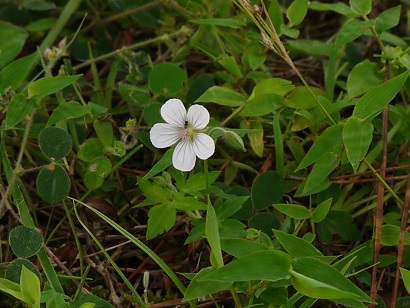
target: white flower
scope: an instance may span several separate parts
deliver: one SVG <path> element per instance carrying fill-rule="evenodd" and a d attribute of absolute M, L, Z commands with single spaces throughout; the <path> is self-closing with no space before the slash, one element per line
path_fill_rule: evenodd
<path fill-rule="evenodd" d="M 153 126 L 150 132 L 150 139 L 153 145 L 158 148 L 165 148 L 177 144 L 173 153 L 172 162 L 175 168 L 182 171 L 191 171 L 195 165 L 197 155 L 201 159 L 208 159 L 214 153 L 215 147 L 213 139 L 209 136 L 202 132 L 208 124 L 210 119 L 210 115 L 206 108 L 200 105 L 192 105 L 187 112 L 182 102 L 178 99 L 169 99 L 161 108 L 161 116 L 168 123 L 158 123 Z"/>

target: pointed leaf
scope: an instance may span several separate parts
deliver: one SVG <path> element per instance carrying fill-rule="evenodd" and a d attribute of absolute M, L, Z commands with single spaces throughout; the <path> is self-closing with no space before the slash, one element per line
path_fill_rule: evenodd
<path fill-rule="evenodd" d="M 212 102 L 221 105 L 229 106 L 233 107 L 245 105 L 246 101 L 246 97 L 242 94 L 228 88 L 220 86 L 213 86 L 205 91 L 195 102 Z"/>
<path fill-rule="evenodd" d="M 49 77 L 45 77 L 31 83 L 28 88 L 29 98 L 39 99 L 57 92 L 72 84 L 79 79 L 83 75 L 75 75 L 71 76 L 65 76 Z"/>
<path fill-rule="evenodd" d="M 31 99 L 27 99 L 24 95 L 20 93 L 13 96 L 7 108 L 5 123 L 6 129 L 12 128 L 21 122 L 31 111 L 36 105 L 35 101 Z"/>
<path fill-rule="evenodd" d="M 284 249 L 293 257 L 311 256 L 314 257 L 323 257 L 323 254 L 318 250 L 311 244 L 303 239 L 299 238 L 295 236 L 279 230 L 274 230 L 274 234 Z"/>
<path fill-rule="evenodd" d="M 26 298 L 27 302 L 35 307 L 40 307 L 40 300 L 41 294 L 40 285 L 40 281 L 36 274 L 31 271 L 28 269 L 23 265 L 21 273 L 20 284 L 21 289 L 22 293 Z"/>
<path fill-rule="evenodd" d="M 290 217 L 297 219 L 306 219 L 311 217 L 310 211 L 305 207 L 301 205 L 293 204 L 274 204 L 273 206 L 278 210 L 284 214 Z"/>

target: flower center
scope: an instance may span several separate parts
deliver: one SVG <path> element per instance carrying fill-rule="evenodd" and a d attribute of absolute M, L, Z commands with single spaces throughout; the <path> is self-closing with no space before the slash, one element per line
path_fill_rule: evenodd
<path fill-rule="evenodd" d="M 195 137 L 196 131 L 186 120 L 184 127 L 181 131 L 181 138 L 183 141 L 187 139 L 193 140 L 194 135 Z"/>

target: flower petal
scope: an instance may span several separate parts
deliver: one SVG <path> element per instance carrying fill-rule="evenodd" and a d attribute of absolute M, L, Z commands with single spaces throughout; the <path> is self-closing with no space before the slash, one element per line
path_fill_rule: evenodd
<path fill-rule="evenodd" d="M 161 115 L 164 120 L 168 123 L 174 126 L 179 127 L 184 127 L 185 121 L 187 121 L 187 113 L 185 108 L 181 100 L 177 99 L 169 99 L 161 108 Z"/>
<path fill-rule="evenodd" d="M 194 153 L 192 141 L 188 140 L 185 140 L 179 143 L 178 143 L 173 153 L 172 162 L 174 167 L 179 170 L 182 171 L 190 171 L 194 168 L 196 160 L 195 151 Z"/>
<path fill-rule="evenodd" d="M 193 150 L 196 155 L 201 159 L 207 159 L 214 153 L 215 149 L 215 144 L 213 139 L 209 136 L 203 133 L 199 133 L 194 137 L 193 144 Z"/>
<path fill-rule="evenodd" d="M 181 133 L 180 129 L 173 126 L 169 124 L 163 123 L 157 123 L 151 128 L 150 133 L 150 138 L 151 142 L 155 147 L 160 148 L 164 148 L 169 147 L 175 144 L 181 137 Z"/>
<path fill-rule="evenodd" d="M 204 106 L 198 105 L 192 105 L 188 110 L 187 119 L 190 124 L 196 129 L 200 130 L 204 128 L 208 125 L 210 118 L 209 112 L 208 111 Z"/>

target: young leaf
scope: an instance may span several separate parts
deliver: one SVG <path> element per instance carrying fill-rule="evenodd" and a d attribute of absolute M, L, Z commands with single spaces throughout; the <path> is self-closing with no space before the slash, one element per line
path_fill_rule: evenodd
<path fill-rule="evenodd" d="M 34 308 L 40 308 L 40 300 L 41 294 L 40 285 L 40 281 L 36 274 L 35 274 L 23 265 L 21 273 L 20 284 L 21 291 L 22 293 L 26 298 L 26 303 L 30 304 Z"/>
<path fill-rule="evenodd" d="M 149 181 L 143 178 L 138 178 L 137 180 L 138 186 L 149 200 L 154 203 L 163 203 L 167 202 L 171 198 L 172 194 L 171 190 L 164 188 L 160 185 L 156 183 L 152 182 Z"/>
<path fill-rule="evenodd" d="M 81 145 L 79 150 L 78 153 L 78 158 L 86 162 L 90 162 L 102 156 L 103 154 L 103 145 L 101 141 L 97 138 L 92 137 L 92 138 L 87 139 L 86 142 Z"/>
<path fill-rule="evenodd" d="M 353 116 L 349 117 L 344 126 L 343 131 L 343 140 L 347 156 L 353 168 L 354 172 L 357 172 L 358 167 L 360 163 L 367 153 L 371 142 L 373 137 L 373 127 L 372 123 L 363 121 Z"/>
<path fill-rule="evenodd" d="M 0 291 L 1 291 L 10 295 L 14 297 L 19 300 L 24 301 L 22 302 L 27 302 L 27 301 L 26 297 L 22 294 L 19 284 L 4 278 L 0 278 Z"/>
<path fill-rule="evenodd" d="M 205 91 L 195 102 L 213 102 L 217 104 L 222 105 L 234 107 L 241 106 L 245 105 L 246 101 L 246 97 L 242 94 L 228 88 L 220 86 L 213 86 Z"/>
<path fill-rule="evenodd" d="M 13 96 L 8 106 L 6 115 L 5 124 L 6 130 L 14 127 L 22 121 L 30 112 L 36 105 L 35 101 L 31 99 L 27 99 L 23 94 L 20 93 Z"/>
<path fill-rule="evenodd" d="M 157 205 L 151 208 L 148 213 L 148 227 L 146 235 L 148 241 L 149 240 L 154 238 L 158 235 L 168 231 L 174 226 L 176 218 L 176 211 L 175 207 L 170 204 L 160 204 L 162 205 Z"/>
<path fill-rule="evenodd" d="M 292 27 L 301 23 L 306 15 L 308 6 L 308 0 L 294 0 L 287 10 L 286 15 L 290 22 L 288 27 Z"/>
<path fill-rule="evenodd" d="M 209 244 L 211 248 L 211 264 L 216 268 L 220 268 L 224 266 L 223 258 L 222 256 L 220 239 L 219 232 L 218 223 L 218 219 L 214 208 L 210 202 L 208 202 L 207 207 L 207 211 L 205 225 L 205 235 Z"/>
<path fill-rule="evenodd" d="M 251 147 L 255 154 L 261 157 L 263 156 L 264 148 L 264 141 L 263 137 L 264 135 L 264 131 L 262 125 L 263 124 L 259 121 L 255 122 L 250 122 L 250 127 L 248 128 L 257 129 L 258 131 L 250 133 L 248 133 L 248 139 L 249 137 Z"/>
<path fill-rule="evenodd" d="M 407 71 L 393 78 L 374 88 L 361 97 L 357 102 L 355 107 L 353 111 L 353 116 L 359 119 L 367 119 L 375 116 L 381 112 L 387 105 L 397 94 L 400 90 L 404 84 L 408 77 L 409 72 Z"/>
<path fill-rule="evenodd" d="M 79 79 L 83 75 L 74 75 L 72 76 L 68 76 L 46 77 L 42 78 L 31 83 L 28 88 L 29 98 L 36 99 L 40 99 L 47 96 L 55 93 L 59 91 L 72 84 Z"/>
<path fill-rule="evenodd" d="M 365 16 L 370 13 L 370 12 L 372 8 L 372 0 L 350 0 L 350 6 L 353 12 L 354 12 L 361 16 Z"/>

